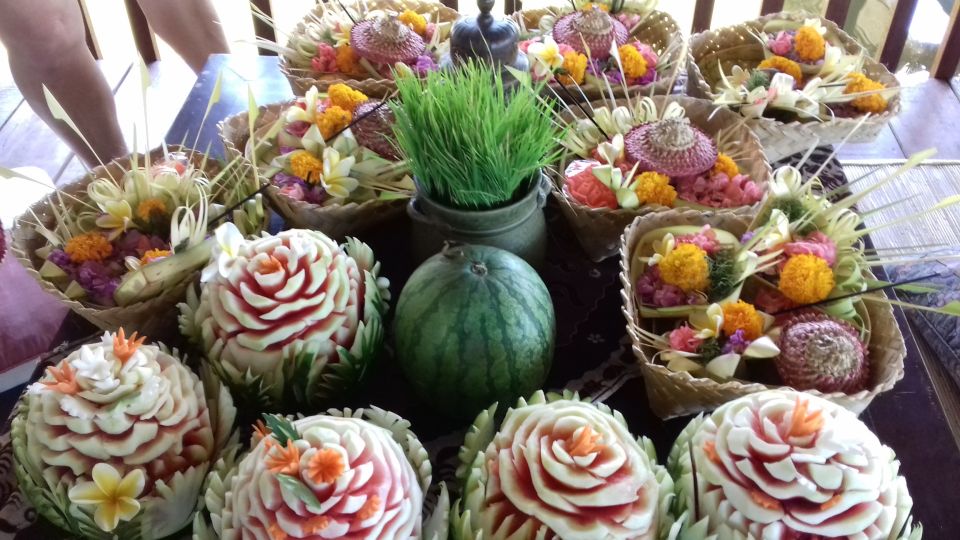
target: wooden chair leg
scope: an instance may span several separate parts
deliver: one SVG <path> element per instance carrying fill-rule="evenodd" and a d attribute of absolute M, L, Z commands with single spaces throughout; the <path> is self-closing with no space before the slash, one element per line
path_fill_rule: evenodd
<path fill-rule="evenodd" d="M 253 18 L 254 32 L 256 37 L 276 43 L 276 32 L 269 24 L 257 17 L 251 9 L 251 15 Z M 272 9 L 270 0 L 251 0 L 251 4 L 268 17 L 272 17 Z M 258 51 L 263 55 L 276 55 L 275 52 L 262 48 Z"/>
<path fill-rule="evenodd" d="M 945 36 L 939 48 L 933 64 L 931 67 L 931 72 L 935 78 L 945 80 L 951 79 L 957 71 L 958 63 L 960 63 L 960 1 L 953 4 L 949 25 Z"/>

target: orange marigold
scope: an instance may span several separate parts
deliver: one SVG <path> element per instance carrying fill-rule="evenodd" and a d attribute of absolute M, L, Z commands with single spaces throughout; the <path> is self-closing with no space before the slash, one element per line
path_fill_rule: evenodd
<path fill-rule="evenodd" d="M 582 84 L 584 81 L 586 68 L 588 61 L 586 55 L 573 51 L 569 51 L 563 55 L 564 60 L 562 68 L 565 74 L 558 75 L 559 80 L 564 84 Z"/>
<path fill-rule="evenodd" d="M 764 323 L 763 319 L 753 305 L 740 300 L 736 302 L 723 305 L 722 309 L 724 317 L 723 327 L 723 331 L 726 335 L 731 336 L 738 330 L 742 330 L 744 338 L 750 340 L 754 340 L 762 336 Z"/>
<path fill-rule="evenodd" d="M 807 254 L 799 254 L 789 258 L 780 273 L 779 290 L 789 299 L 799 304 L 810 304 L 822 301 L 828 297 L 835 285 L 835 278 L 832 270 L 825 260 L 815 255 Z"/>
<path fill-rule="evenodd" d="M 883 113 L 887 108 L 888 104 L 887 99 L 878 91 L 887 88 L 884 84 L 869 78 L 862 73 L 851 73 L 846 77 L 847 84 L 844 90 L 844 94 L 850 94 L 864 92 L 873 92 L 873 93 L 854 98 L 851 102 L 852 106 L 861 111 L 877 114 Z"/>
<path fill-rule="evenodd" d="M 69 240 L 64 247 L 64 251 L 69 257 L 71 261 L 78 264 L 89 261 L 101 262 L 112 254 L 113 247 L 109 240 L 103 235 L 99 233 L 86 233 L 74 237 Z"/>
<path fill-rule="evenodd" d="M 701 248 L 693 244 L 684 243 L 679 245 L 662 259 L 659 263 L 661 278 L 665 283 L 674 285 L 686 292 L 705 291 L 709 285 L 709 266 L 706 252 Z"/>
<path fill-rule="evenodd" d="M 306 150 L 297 150 L 290 155 L 290 166 L 293 174 L 309 183 L 315 184 L 319 182 L 322 175 L 322 161 Z"/>
<path fill-rule="evenodd" d="M 144 265 L 170 256 L 173 253 L 169 250 L 157 249 L 152 249 L 146 251 L 139 261 Z"/>
<path fill-rule="evenodd" d="M 352 89 L 348 85 L 341 83 L 331 85 L 328 89 L 328 97 L 332 105 L 336 106 L 348 111 L 353 111 L 359 105 L 369 100 L 368 96 L 357 90 Z"/>
<path fill-rule="evenodd" d="M 799 86 L 803 76 L 801 69 L 798 63 L 785 57 L 779 56 L 772 56 L 764 60 L 757 66 L 757 69 L 773 69 L 791 76 Z"/>
<path fill-rule="evenodd" d="M 136 212 L 138 217 L 143 221 L 150 221 L 152 217 L 156 216 L 160 217 L 165 216 L 167 212 L 167 208 L 166 204 L 162 199 L 154 197 L 143 200 L 138 204 Z"/>
<path fill-rule="evenodd" d="M 620 46 L 618 50 L 624 73 L 627 79 L 634 79 L 643 77 L 647 72 L 648 66 L 646 60 L 635 46 L 629 44 Z"/>
<path fill-rule="evenodd" d="M 797 31 L 794 40 L 794 49 L 798 58 L 806 62 L 815 62 L 824 58 L 826 46 L 825 40 L 815 28 L 808 26 L 802 26 Z"/>
<path fill-rule="evenodd" d="M 414 11 L 406 8 L 397 18 L 398 21 L 408 26 L 415 32 L 421 36 L 425 36 L 426 32 L 427 24 L 426 18 Z"/>
<path fill-rule="evenodd" d="M 594 8 L 596 8 L 601 11 L 608 12 L 610 11 L 610 6 L 602 3 L 595 3 L 591 2 L 585 4 L 582 9 L 582 11 L 588 11 Z"/>
<path fill-rule="evenodd" d="M 362 77 L 368 74 L 366 71 L 359 63 L 360 58 L 349 44 L 336 47 L 336 62 L 337 68 L 341 73 L 357 77 Z"/>
<path fill-rule="evenodd" d="M 726 175 L 729 179 L 732 179 L 739 174 L 739 169 L 735 161 L 729 156 L 721 152 L 718 155 L 715 163 L 711 171 L 712 175 L 722 174 Z"/>
<path fill-rule="evenodd" d="M 650 171 L 642 173 L 637 177 L 634 190 L 638 198 L 642 204 L 656 204 L 668 207 L 672 207 L 676 199 L 677 193 L 674 187 L 669 184 L 669 177 L 660 173 Z"/>
<path fill-rule="evenodd" d="M 352 120 L 352 115 L 350 111 L 335 105 L 333 105 L 316 114 L 316 122 L 321 134 L 325 140 L 329 140 L 336 134 L 348 126 Z"/>

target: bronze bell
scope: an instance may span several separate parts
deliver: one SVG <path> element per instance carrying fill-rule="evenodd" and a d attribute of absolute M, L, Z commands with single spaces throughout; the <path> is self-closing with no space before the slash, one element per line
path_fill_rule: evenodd
<path fill-rule="evenodd" d="M 451 30 L 449 55 L 444 57 L 440 64 L 443 69 L 474 58 L 491 63 L 501 68 L 505 85 L 516 82 L 510 74 L 502 69 L 507 66 L 526 72 L 529 68 L 527 56 L 518 52 L 519 28 L 511 21 L 503 19 L 495 19 L 490 12 L 494 5 L 494 0 L 477 0 L 480 13 L 477 17 L 467 17 L 456 22 Z"/>

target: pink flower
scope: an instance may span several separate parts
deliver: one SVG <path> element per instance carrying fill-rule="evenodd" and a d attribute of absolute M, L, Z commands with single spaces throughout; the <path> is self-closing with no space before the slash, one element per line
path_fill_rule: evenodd
<path fill-rule="evenodd" d="M 436 31 L 436 24 L 431 22 L 427 23 L 423 37 L 425 41 L 429 42 L 433 37 L 433 36 Z"/>
<path fill-rule="evenodd" d="M 521 52 L 526 53 L 528 48 L 531 43 L 534 43 L 540 41 L 537 39 L 533 39 L 529 40 L 524 40 L 519 42 L 518 47 L 520 51 Z"/>
<path fill-rule="evenodd" d="M 577 51 L 570 46 L 564 43 L 559 43 L 558 46 L 559 52 L 561 55 L 565 55 L 568 53 L 576 53 Z"/>
<path fill-rule="evenodd" d="M 285 131 L 291 135 L 298 138 L 302 138 L 312 125 L 308 122 L 304 121 L 296 121 L 288 124 L 284 127 Z"/>
<path fill-rule="evenodd" d="M 635 26 L 642 20 L 642 15 L 637 14 L 624 13 L 622 12 L 616 15 L 616 19 L 620 21 L 629 31 Z"/>
<path fill-rule="evenodd" d="M 784 265 L 787 258 L 794 255 L 807 254 L 814 255 L 823 259 L 832 267 L 836 261 L 836 245 L 831 239 L 821 232 L 817 231 L 810 234 L 804 239 L 799 241 L 786 243 L 784 246 Z"/>
<path fill-rule="evenodd" d="M 590 160 L 576 160 L 569 165 L 565 172 L 565 178 L 564 191 L 572 198 L 582 204 L 592 208 L 603 208 L 616 209 L 619 205 L 615 194 L 595 177 L 592 172 L 593 167 L 598 166 L 598 162 Z"/>
<path fill-rule="evenodd" d="M 703 341 L 696 337 L 695 331 L 686 324 L 670 332 L 669 337 L 670 347 L 674 350 L 691 353 L 695 353 Z"/>
<path fill-rule="evenodd" d="M 754 306 L 759 310 L 773 315 L 797 306 L 776 289 L 764 287 L 760 287 L 754 297 L 753 302 Z"/>
<path fill-rule="evenodd" d="M 318 43 L 317 48 L 317 55 L 311 59 L 311 65 L 314 71 L 321 73 L 333 73 L 337 71 L 336 56 L 336 52 L 334 48 L 328 44 L 324 43 Z"/>
<path fill-rule="evenodd" d="M 703 249 L 709 255 L 716 253 L 719 249 L 720 245 L 715 233 L 712 229 L 710 225 L 704 225 L 700 231 L 694 234 L 680 235 L 675 239 L 678 244 L 686 243 L 695 245 Z"/>
<path fill-rule="evenodd" d="M 793 48 L 793 36 L 789 33 L 785 31 L 780 31 L 774 39 L 768 40 L 768 46 L 773 54 L 780 56 L 787 56 Z"/>
<path fill-rule="evenodd" d="M 678 195 L 682 200 L 715 208 L 731 208 L 743 206 L 749 206 L 759 201 L 763 195 L 762 189 L 748 177 L 743 175 L 737 175 L 731 180 L 724 174 L 717 174 L 710 176 L 700 176 L 680 178 L 676 180 Z"/>
<path fill-rule="evenodd" d="M 288 184 L 288 185 L 281 187 L 279 191 L 281 195 L 285 196 L 294 200 L 300 201 L 304 199 L 305 195 L 303 190 L 300 184 Z"/>
<path fill-rule="evenodd" d="M 641 53 L 648 65 L 648 70 L 651 68 L 655 68 L 659 61 L 659 55 L 648 45 L 639 41 L 632 43 L 636 49 Z"/>

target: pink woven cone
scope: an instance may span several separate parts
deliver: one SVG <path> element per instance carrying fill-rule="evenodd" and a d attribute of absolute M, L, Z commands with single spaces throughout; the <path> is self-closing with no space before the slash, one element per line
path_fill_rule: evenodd
<path fill-rule="evenodd" d="M 869 365 L 866 348 L 860 339 L 858 331 L 848 323 L 834 319 L 820 312 L 809 310 L 789 318 L 783 326 L 780 339 L 781 354 L 775 361 L 777 370 L 786 385 L 802 390 L 818 390 L 822 392 L 842 392 L 851 394 L 864 389 L 869 379 Z"/>
<path fill-rule="evenodd" d="M 417 34 L 411 29 L 394 18 L 385 17 L 363 21 L 352 27 L 350 38 L 350 45 L 360 56 L 372 62 L 391 65 L 397 62 L 407 63 L 413 61 L 424 52 L 426 46 L 422 37 Z"/>
<path fill-rule="evenodd" d="M 392 130 L 392 126 L 395 121 L 393 113 L 388 106 L 380 106 L 382 102 L 378 100 L 369 100 L 357 106 L 353 116 L 357 118 L 367 115 L 353 126 L 352 131 L 359 144 L 371 149 L 384 158 L 393 161 L 401 160 L 398 152 L 393 143 L 394 139 Z"/>
<path fill-rule="evenodd" d="M 682 177 L 700 174 L 711 168 L 715 162 L 718 154 L 716 142 L 697 128 L 691 125 L 687 118 L 673 118 L 642 125 L 631 130 L 625 137 L 625 148 L 630 159 L 639 163 L 639 170 L 644 171 L 652 170 L 673 177 Z"/>
<path fill-rule="evenodd" d="M 595 8 L 588 11 L 577 11 L 560 18 L 556 22 L 553 29 L 553 37 L 556 42 L 568 45 L 579 52 L 601 61 L 606 60 L 610 55 L 611 45 L 615 42 L 618 47 L 625 44 L 628 38 L 628 30 L 622 23 L 599 9 Z"/>

